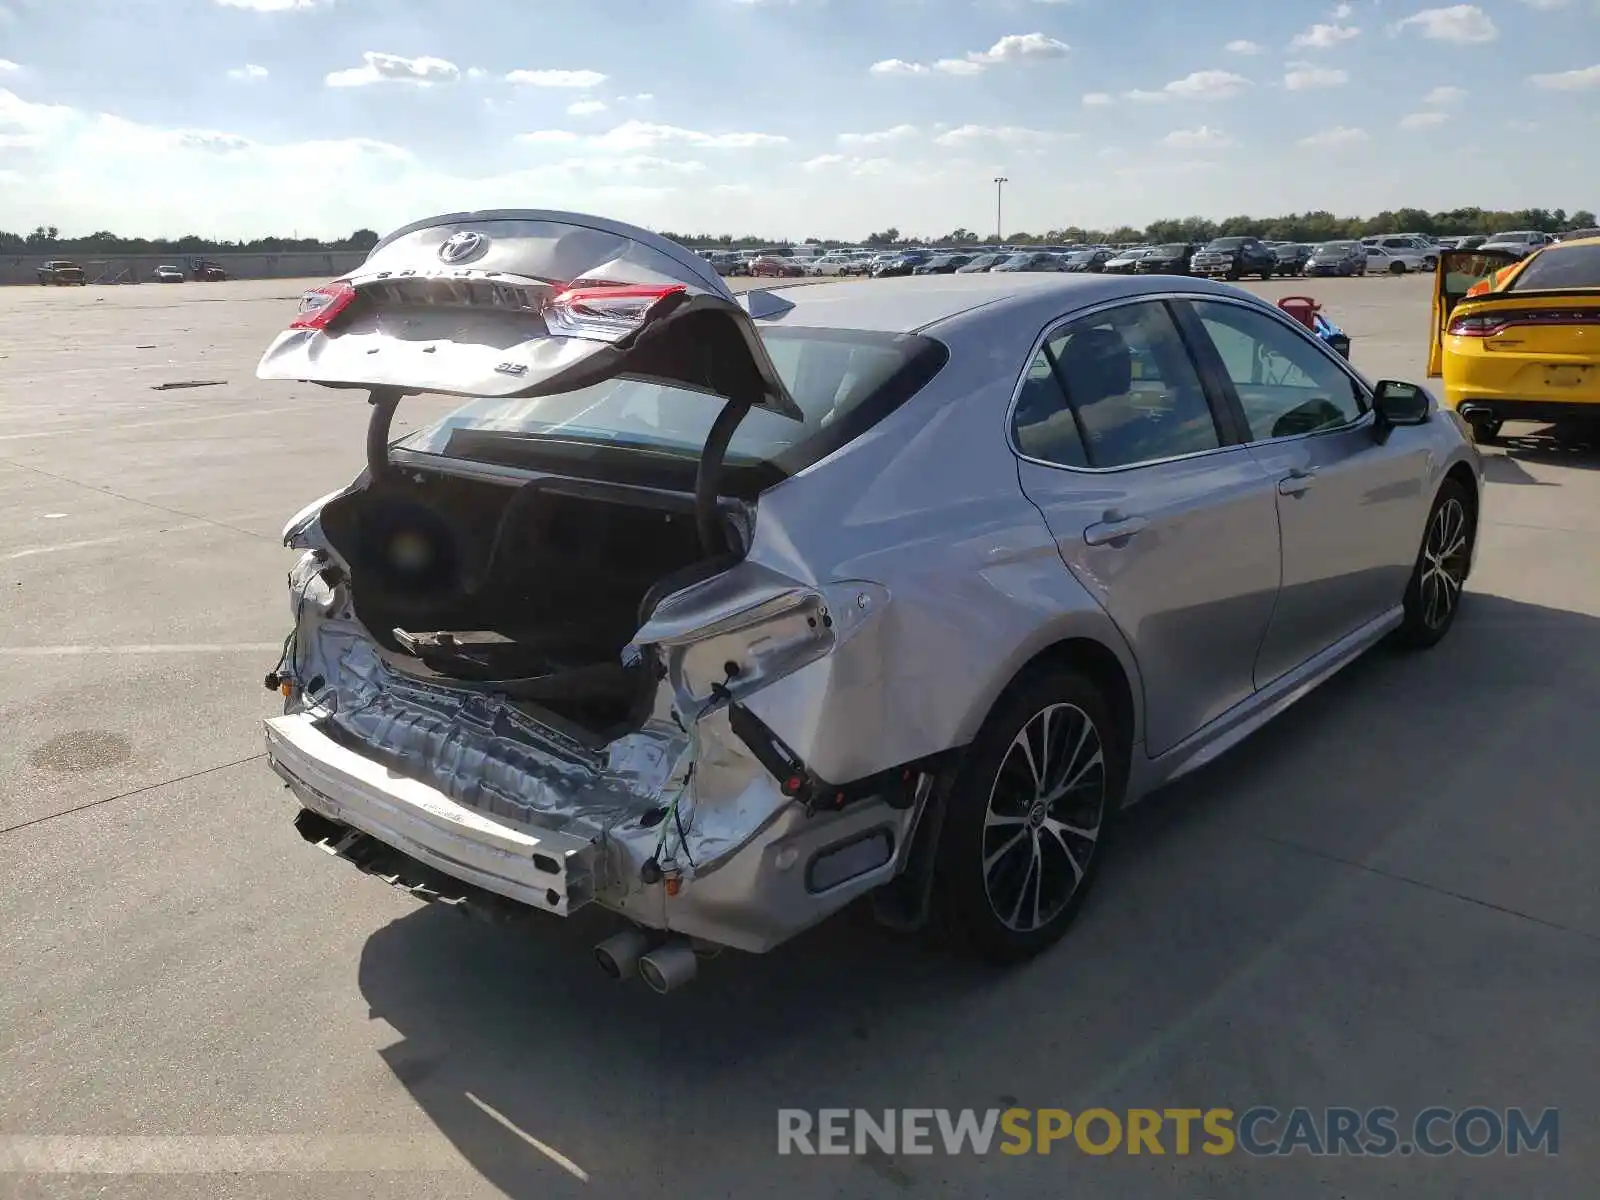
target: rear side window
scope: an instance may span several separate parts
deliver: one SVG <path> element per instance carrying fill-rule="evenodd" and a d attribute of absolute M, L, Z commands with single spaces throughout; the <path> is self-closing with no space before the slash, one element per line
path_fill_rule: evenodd
<path fill-rule="evenodd" d="M 1542 251 L 1516 276 L 1506 290 L 1511 292 L 1584 288 L 1600 288 L 1600 243 L 1585 245 L 1556 246 Z"/>
<path fill-rule="evenodd" d="M 1164 304 L 1142 301 L 1067 323 L 1050 336 L 1029 368 L 1012 420 L 1017 447 L 1029 457 L 1065 467 L 1121 468 L 1220 447 L 1221 439 L 1197 372 Z"/>

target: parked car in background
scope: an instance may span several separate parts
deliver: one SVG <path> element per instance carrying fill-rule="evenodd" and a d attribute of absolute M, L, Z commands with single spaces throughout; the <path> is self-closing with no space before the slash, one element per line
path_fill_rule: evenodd
<path fill-rule="evenodd" d="M 1010 255 L 1003 252 L 989 252 L 979 254 L 964 265 L 957 269 L 957 273 L 966 274 L 984 273 L 990 271 L 1008 259 Z"/>
<path fill-rule="evenodd" d="M 1140 246 L 1122 249 L 1104 264 L 1103 272 L 1111 274 L 1134 274 L 1137 263 L 1155 248 L 1147 246 Z"/>
<path fill-rule="evenodd" d="M 1367 268 L 1367 246 L 1360 242 L 1352 240 L 1335 240 L 1313 247 L 1303 269 L 1305 275 L 1313 277 L 1339 276 L 1344 277 L 1365 275 Z"/>
<path fill-rule="evenodd" d="M 1170 243 L 1157 246 L 1146 252 L 1135 264 L 1135 273 L 1141 275 L 1156 274 L 1188 276 L 1192 273 L 1191 262 L 1200 249 L 1199 245 L 1192 243 Z"/>
<path fill-rule="evenodd" d="M 1505 252 L 1520 258 L 1528 255 L 1550 243 L 1552 239 L 1549 235 L 1539 231 L 1511 231 L 1492 235 L 1476 249 Z"/>
<path fill-rule="evenodd" d="M 191 263 L 191 277 L 194 281 L 207 282 L 215 282 L 226 281 L 229 277 L 224 268 L 219 264 L 212 261 L 202 259 Z"/>
<path fill-rule="evenodd" d="M 1277 274 L 1283 276 L 1295 276 L 1302 273 L 1311 256 L 1312 248 L 1308 245 L 1300 243 L 1284 242 L 1275 247 L 1274 252 L 1277 262 Z"/>
<path fill-rule="evenodd" d="M 916 268 L 929 260 L 932 256 L 931 252 L 924 250 L 911 250 L 896 255 L 874 267 L 872 273 L 873 278 L 884 278 L 911 275 Z"/>
<path fill-rule="evenodd" d="M 1046 251 L 1026 251 L 1013 254 L 992 268 L 992 273 L 1043 272 L 1065 272 L 1065 260 L 1061 255 Z"/>
<path fill-rule="evenodd" d="M 1215 239 L 1201 248 L 1191 260 L 1191 272 L 1197 276 L 1219 276 L 1233 281 L 1248 275 L 1255 275 L 1264 280 L 1272 279 L 1277 269 L 1277 260 L 1274 252 L 1258 238 L 1246 236 L 1233 236 Z"/>
<path fill-rule="evenodd" d="M 914 268 L 912 274 L 917 275 L 953 274 L 972 260 L 973 255 L 965 253 L 937 254 Z"/>
<path fill-rule="evenodd" d="M 1459 412 L 1480 443 L 1495 443 L 1505 420 L 1551 422 L 1557 440 L 1573 435 L 1586 442 L 1600 432 L 1600 347 L 1594 333 L 1600 326 L 1600 238 L 1557 241 L 1527 255 L 1487 247 L 1444 253 L 1436 276 L 1428 373 L 1443 380 L 1445 407 Z"/>
<path fill-rule="evenodd" d="M 1399 275 L 1411 272 L 1433 271 L 1437 264 L 1437 251 L 1424 252 L 1413 247 L 1387 248 L 1375 245 L 1365 245 L 1366 269 L 1369 274 L 1390 274 Z"/>
<path fill-rule="evenodd" d="M 767 255 L 750 260 L 748 270 L 752 277 L 799 277 L 805 274 L 801 262 L 792 258 Z"/>
<path fill-rule="evenodd" d="M 163 283 L 182 283 L 186 281 L 186 277 L 182 269 L 176 265 L 164 264 L 156 267 L 153 273 L 154 280 Z"/>
<path fill-rule="evenodd" d="M 86 276 L 82 267 L 71 260 L 50 260 L 37 269 L 38 282 L 42 285 L 51 286 L 82 286 L 86 284 Z"/>
<path fill-rule="evenodd" d="M 1116 252 L 1108 247 L 1096 247 L 1064 255 L 1064 271 L 1080 273 L 1102 273 L 1107 263 L 1116 256 Z"/>
<path fill-rule="evenodd" d="M 1600 227 L 1577 229 L 1564 232 L 1558 235 L 1558 242 L 1565 242 L 1600 237 Z"/>

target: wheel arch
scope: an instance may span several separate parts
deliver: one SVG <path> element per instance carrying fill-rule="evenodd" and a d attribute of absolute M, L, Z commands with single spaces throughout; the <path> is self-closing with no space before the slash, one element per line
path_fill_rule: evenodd
<path fill-rule="evenodd" d="M 973 723 L 973 736 L 982 724 L 1020 685 L 1052 669 L 1070 669 L 1080 672 L 1100 691 L 1111 707 L 1119 738 L 1118 752 L 1124 757 L 1124 771 L 1131 770 L 1134 750 L 1142 741 L 1142 685 L 1136 665 L 1124 647 L 1113 648 L 1108 639 L 1077 630 L 1042 645 L 1020 664 L 988 700 Z"/>

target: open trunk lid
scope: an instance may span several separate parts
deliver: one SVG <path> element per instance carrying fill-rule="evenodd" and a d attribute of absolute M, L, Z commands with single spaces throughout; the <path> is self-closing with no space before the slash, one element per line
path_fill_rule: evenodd
<path fill-rule="evenodd" d="M 273 342 L 257 366 L 258 378 L 303 380 L 329 386 L 484 397 L 537 396 L 569 391 L 623 375 L 701 392 L 800 419 L 802 413 L 782 381 L 747 311 L 709 264 L 686 249 L 643 229 L 598 217 L 542 210 L 492 210 L 436 216 L 404 227 L 381 240 L 359 268 L 304 296 L 296 320 Z"/>

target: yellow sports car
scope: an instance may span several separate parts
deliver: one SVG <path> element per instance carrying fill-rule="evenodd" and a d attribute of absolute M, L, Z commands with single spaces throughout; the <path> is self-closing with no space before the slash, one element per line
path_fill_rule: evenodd
<path fill-rule="evenodd" d="M 1556 423 L 1559 431 L 1600 423 L 1600 237 L 1551 244 L 1520 260 L 1505 252 L 1475 250 L 1443 252 L 1436 272 L 1428 372 L 1443 379 L 1444 403 L 1467 420 L 1480 444 L 1494 442 L 1505 419 Z"/>

